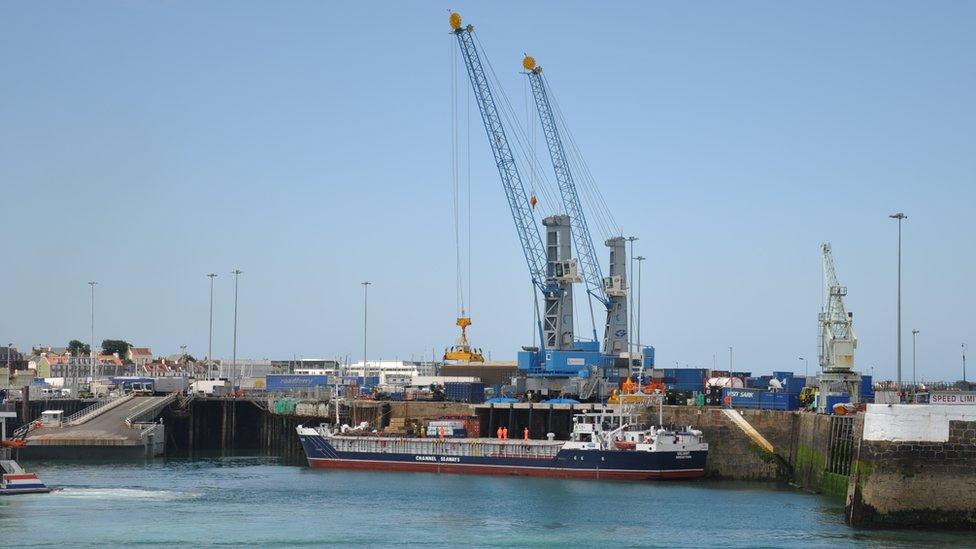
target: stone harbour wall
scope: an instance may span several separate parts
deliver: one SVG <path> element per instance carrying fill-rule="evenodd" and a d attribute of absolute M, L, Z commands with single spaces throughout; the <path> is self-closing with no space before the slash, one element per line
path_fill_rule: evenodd
<path fill-rule="evenodd" d="M 875 420 L 870 406 L 866 418 L 858 424 L 859 445 L 854 454 L 853 473 L 849 482 L 846 509 L 848 523 L 853 526 L 875 528 L 976 529 L 976 407 L 972 411 L 973 420 L 951 419 L 958 416 L 960 410 L 951 410 L 951 414 L 943 416 L 944 429 L 936 425 L 924 432 L 917 428 L 918 421 L 938 421 L 937 416 L 899 422 L 906 427 L 901 430 L 890 424 L 886 426 L 887 432 L 879 433 L 864 425 Z M 938 407 L 917 407 L 913 409 L 904 409 L 892 414 L 888 410 L 886 422 L 907 414 L 914 416 L 939 412 Z M 907 429 L 913 430 L 911 438 L 927 438 L 936 440 L 904 440 Z"/>
<path fill-rule="evenodd" d="M 706 441 L 709 445 L 709 453 L 706 465 L 706 476 L 717 479 L 773 481 L 780 481 L 788 478 L 788 462 L 797 416 L 791 412 L 752 410 L 740 410 L 743 417 L 777 449 L 777 455 L 770 454 L 756 444 L 718 408 L 711 407 L 701 408 L 682 406 L 664 406 L 664 423 L 679 426 L 691 426 L 703 432 Z M 649 410 L 651 422 L 656 423 L 657 409 Z"/>

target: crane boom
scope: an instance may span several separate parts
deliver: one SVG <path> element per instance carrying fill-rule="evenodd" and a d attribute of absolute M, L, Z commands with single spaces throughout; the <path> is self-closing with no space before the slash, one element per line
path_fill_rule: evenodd
<path fill-rule="evenodd" d="M 549 97 L 548 86 L 541 67 L 536 65 L 535 59 L 527 55 L 523 60 L 523 66 L 529 79 L 540 120 L 559 188 L 563 206 L 570 219 L 570 225 L 582 276 L 589 294 L 601 302 L 607 310 L 603 346 L 604 353 L 611 354 L 627 349 L 627 325 L 621 326 L 620 319 L 626 315 L 626 294 L 618 291 L 609 295 L 582 206 Z M 621 278 L 624 271 L 622 258 L 616 258 L 617 263 L 611 274 Z M 624 254 L 623 247 L 615 246 L 608 242 L 617 254 Z"/>
<path fill-rule="evenodd" d="M 608 301 L 604 290 L 602 273 L 577 190 L 568 162 L 548 96 L 547 85 L 542 74 L 541 67 L 536 66 L 533 58 L 527 55 L 522 63 L 528 75 L 559 188 L 564 209 L 570 220 L 573 240 L 588 293 L 606 305 Z"/>
<path fill-rule="evenodd" d="M 528 199 L 483 66 L 472 33 L 473 29 L 471 25 L 461 26 L 460 17 L 452 14 L 451 23 L 460 48 L 488 138 L 503 185 L 533 283 L 545 294 L 556 290 L 553 286 L 546 283 L 548 262 L 545 248 Z"/>
<path fill-rule="evenodd" d="M 532 281 L 543 295 L 545 303 L 540 329 L 541 349 L 561 350 L 571 348 L 574 342 L 573 327 L 572 284 L 575 280 L 576 263 L 565 256 L 569 250 L 569 230 L 563 216 L 553 216 L 543 221 L 547 224 L 547 239 L 544 243 L 535 220 L 532 206 L 527 197 L 522 180 L 473 35 L 473 25 L 462 26 L 459 13 L 451 13 L 450 23 L 461 51 L 490 145 L 509 205 Z"/>
<path fill-rule="evenodd" d="M 821 248 L 824 290 L 824 301 L 823 310 L 819 316 L 821 327 L 821 344 L 820 361 L 823 371 L 846 371 L 853 369 L 853 357 L 856 346 L 856 337 L 853 327 L 852 315 L 847 312 L 844 301 L 848 289 L 839 283 L 829 243 L 823 243 Z"/>

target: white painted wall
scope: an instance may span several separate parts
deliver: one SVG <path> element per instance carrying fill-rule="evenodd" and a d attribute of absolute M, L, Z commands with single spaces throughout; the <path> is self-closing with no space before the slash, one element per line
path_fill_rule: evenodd
<path fill-rule="evenodd" d="M 880 404 L 868 404 L 864 420 L 864 440 L 883 441 L 908 441 L 947 442 L 949 434 L 949 420 L 976 421 L 976 406 L 952 406 L 896 404 L 892 405 Z"/>

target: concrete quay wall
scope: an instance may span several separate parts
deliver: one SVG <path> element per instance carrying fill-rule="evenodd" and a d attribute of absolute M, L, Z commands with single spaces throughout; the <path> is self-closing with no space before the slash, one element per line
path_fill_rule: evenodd
<path fill-rule="evenodd" d="M 976 529 L 976 407 L 966 406 L 870 405 L 857 426 L 859 443 L 854 453 L 853 469 L 848 488 L 846 507 L 846 520 L 852 526 L 874 528 Z"/>
<path fill-rule="evenodd" d="M 720 408 L 708 407 L 664 406 L 664 423 L 679 426 L 691 426 L 702 431 L 709 446 L 709 455 L 706 467 L 706 476 L 718 479 L 771 481 L 788 481 L 806 490 L 844 497 L 848 480 L 843 467 L 838 467 L 837 448 L 851 441 L 836 436 L 838 420 L 849 421 L 853 418 L 836 418 L 804 412 L 761 410 L 738 410 L 743 418 L 774 447 L 774 454 L 767 452 L 742 431 Z M 650 409 L 649 420 L 656 423 L 657 409 Z"/>
<path fill-rule="evenodd" d="M 718 408 L 709 407 L 701 408 L 682 406 L 665 406 L 663 412 L 664 423 L 677 426 L 690 426 L 701 431 L 709 445 L 709 452 L 706 464 L 706 475 L 711 478 L 721 479 L 777 481 L 787 478 L 788 472 L 781 461 L 757 445 Z M 777 451 L 788 457 L 792 430 L 795 420 L 792 414 L 785 412 L 743 410 L 742 415 L 751 425 L 773 444 Z M 658 410 L 655 408 L 648 410 L 649 422 L 656 423 Z"/>

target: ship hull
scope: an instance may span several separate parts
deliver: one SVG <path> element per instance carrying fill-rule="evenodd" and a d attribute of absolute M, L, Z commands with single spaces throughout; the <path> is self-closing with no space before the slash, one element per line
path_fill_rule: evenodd
<path fill-rule="evenodd" d="M 313 468 L 424 472 L 434 473 L 500 475 L 613 480 L 646 480 L 699 478 L 703 475 L 707 451 L 662 452 L 581 450 L 560 450 L 553 458 L 525 458 L 497 456 L 434 455 L 375 452 L 338 451 L 321 435 L 301 435 L 300 439 L 305 450 L 309 466 Z"/>

